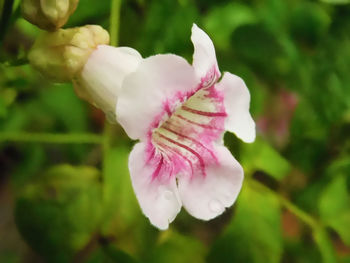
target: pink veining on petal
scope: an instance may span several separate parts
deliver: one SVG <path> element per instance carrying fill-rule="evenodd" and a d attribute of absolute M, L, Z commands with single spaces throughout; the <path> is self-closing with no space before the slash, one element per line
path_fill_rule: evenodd
<path fill-rule="evenodd" d="M 220 77 L 221 75 L 219 71 L 218 70 L 216 65 L 213 65 L 206 75 L 207 76 L 202 77 L 201 80 L 200 84 L 200 88 L 210 87 L 214 85 Z"/>
<path fill-rule="evenodd" d="M 160 134 L 159 135 L 160 137 L 175 145 L 177 149 L 182 148 L 186 150 L 192 154 L 196 157 L 199 163 L 201 170 L 204 176 L 205 174 L 205 165 L 204 161 L 202 157 L 197 151 L 186 145 L 178 142 L 164 135 Z"/>
<path fill-rule="evenodd" d="M 191 141 L 198 145 L 200 147 L 208 151 L 208 152 L 212 157 L 215 160 L 217 160 L 217 158 L 213 152 L 212 150 L 207 147 L 202 143 L 200 141 L 185 135 L 178 132 L 167 127 L 165 127 L 163 128 L 179 136 L 180 137 L 182 137 Z"/>
<path fill-rule="evenodd" d="M 185 93 L 182 92 L 178 92 L 172 96 L 173 97 L 163 102 L 163 107 L 160 113 L 156 116 L 155 116 L 154 120 L 150 126 L 149 131 L 149 138 L 151 135 L 153 130 L 161 125 L 163 121 L 170 117 L 176 110 L 180 106 L 187 100 L 195 94 L 199 90 L 205 88 L 212 87 L 220 77 L 221 75 L 216 66 L 214 65 L 209 71 L 206 76 L 202 78 L 199 84 L 190 91 Z M 209 94 L 212 98 L 221 96 L 215 91 L 214 94 Z"/>
<path fill-rule="evenodd" d="M 227 115 L 225 110 L 223 94 L 215 88 L 215 84 L 220 75 L 215 66 L 204 76 L 198 86 L 188 93 L 177 93 L 171 98 L 164 101 L 162 110 L 155 118 L 149 130 L 147 147 L 146 152 L 146 163 L 154 168 L 152 179 L 168 180 L 174 176 L 181 174 L 187 175 L 191 178 L 195 175 L 199 175 L 206 176 L 206 166 L 213 163 L 218 164 L 218 159 L 214 149 L 214 144 L 221 138 L 224 131 L 224 125 Z M 196 99 L 198 103 L 190 102 Z"/>
<path fill-rule="evenodd" d="M 189 172 L 193 173 L 193 166 L 191 161 L 184 155 L 179 151 L 176 149 L 161 143 L 160 144 L 163 148 L 168 150 L 170 152 L 174 153 L 175 155 L 174 154 L 175 163 L 177 163 L 179 164 L 175 166 L 178 168 L 177 171 L 188 170 L 189 167 L 191 171 Z M 177 157 L 179 157 L 187 163 L 189 165 L 187 165 L 182 161 L 177 161 Z"/>

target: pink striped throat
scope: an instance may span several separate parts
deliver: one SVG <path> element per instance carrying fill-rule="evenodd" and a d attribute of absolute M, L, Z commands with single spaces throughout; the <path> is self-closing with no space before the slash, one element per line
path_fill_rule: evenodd
<path fill-rule="evenodd" d="M 224 105 L 224 99 L 222 93 L 215 88 L 215 85 L 216 75 L 211 74 L 210 77 L 215 79 L 203 79 L 198 90 L 178 107 L 172 114 L 170 110 L 170 106 L 166 102 L 164 108 L 164 113 L 160 118 L 162 121 L 159 126 L 151 129 L 147 149 L 147 163 L 154 167 L 154 171 L 152 175 L 152 179 L 156 179 L 166 180 L 171 178 L 180 174 L 191 177 L 196 176 L 206 176 L 206 168 L 209 164 L 218 163 L 218 159 L 214 150 L 214 144 L 222 139 L 224 131 L 224 125 L 227 115 Z"/>

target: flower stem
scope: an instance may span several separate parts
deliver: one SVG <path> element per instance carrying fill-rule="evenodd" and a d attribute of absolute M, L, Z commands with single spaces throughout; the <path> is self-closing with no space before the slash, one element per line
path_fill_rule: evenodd
<path fill-rule="evenodd" d="M 111 41 L 110 41 L 112 46 L 117 46 L 118 44 L 119 25 L 120 15 L 121 0 L 112 0 L 111 3 L 110 23 L 109 34 L 110 32 Z M 103 147 L 104 161 L 105 159 L 110 147 L 110 143 L 112 134 L 112 128 L 110 124 L 106 120 L 105 122 L 103 134 L 104 139 L 103 143 Z M 103 163 L 103 168 L 105 171 L 105 160 Z"/>
<path fill-rule="evenodd" d="M 117 46 L 118 44 L 119 29 L 120 21 L 120 16 L 121 0 L 111 0 L 110 26 L 109 31 L 110 36 L 111 40 L 110 41 L 112 46 Z M 111 144 L 112 134 L 113 136 L 112 128 L 111 124 L 107 121 L 105 120 L 104 128 L 103 133 L 103 161 L 102 165 L 103 175 L 103 179 L 105 179 L 105 173 L 107 169 L 106 164 L 107 156 L 109 152 Z M 105 186 L 109 183 L 104 181 L 104 186 Z M 104 196 L 106 192 L 107 191 L 104 191 Z"/>
<path fill-rule="evenodd" d="M 99 135 L 87 133 L 62 134 L 42 133 L 31 133 L 27 132 L 9 133 L 4 132 L 0 134 L 0 143 L 5 141 L 10 142 L 20 142 L 43 143 L 66 144 L 73 143 L 77 143 L 86 144 L 84 143 L 93 144 L 99 144 L 103 142 L 103 137 Z"/>
<path fill-rule="evenodd" d="M 121 0 L 112 0 L 111 3 L 110 25 L 109 31 L 110 35 L 110 44 L 113 46 L 117 46 L 119 38 L 117 37 L 119 36 L 120 16 Z"/>

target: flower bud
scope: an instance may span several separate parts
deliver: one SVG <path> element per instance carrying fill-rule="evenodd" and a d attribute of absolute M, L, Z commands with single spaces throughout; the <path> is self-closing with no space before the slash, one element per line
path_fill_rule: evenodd
<path fill-rule="evenodd" d="M 83 68 L 91 54 L 100 44 L 108 44 L 109 40 L 108 32 L 99 26 L 91 25 L 86 25 L 88 26 L 66 29 L 61 29 L 55 32 L 45 32 L 40 36 L 37 39 L 29 53 L 28 58 L 32 66 L 39 70 L 42 74 L 51 79 L 58 82 L 67 82 L 72 80 Z"/>
<path fill-rule="evenodd" d="M 104 45 L 99 45 L 96 50 L 93 51 L 82 71 L 75 77 L 73 81 L 76 92 L 79 97 L 86 100 L 98 108 L 102 109 L 106 114 L 108 120 L 115 123 L 115 114 L 117 98 L 123 81 L 126 76 L 134 71 L 135 71 L 142 59 L 141 55 L 134 49 L 127 47 L 115 47 Z"/>
<path fill-rule="evenodd" d="M 50 31 L 54 31 L 58 29 L 64 25 L 67 21 L 69 17 L 75 10 L 78 4 L 79 0 L 23 0 L 21 5 L 22 13 L 23 17 L 31 23 L 37 26 L 42 29 Z"/>

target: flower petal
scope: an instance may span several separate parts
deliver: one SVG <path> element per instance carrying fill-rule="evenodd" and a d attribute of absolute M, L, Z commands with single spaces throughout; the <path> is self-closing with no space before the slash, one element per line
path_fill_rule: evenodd
<path fill-rule="evenodd" d="M 256 134 L 255 127 L 255 123 L 251 116 L 249 112 L 250 99 L 250 95 L 249 91 L 244 82 L 241 78 L 226 71 L 221 81 L 216 85 L 218 89 L 224 92 L 224 99 L 225 108 L 229 118 L 226 119 L 225 126 L 226 130 L 230 131 L 234 133 L 241 139 L 245 142 L 249 143 L 254 141 Z"/>
<path fill-rule="evenodd" d="M 115 107 L 120 89 L 125 76 L 134 71 L 135 71 L 142 59 L 141 55 L 134 49 L 127 47 L 115 47 L 104 45 L 99 45 L 95 51 L 90 56 L 81 73 L 77 83 L 77 92 L 81 97 L 86 98 L 109 115 L 115 115 Z"/>
<path fill-rule="evenodd" d="M 195 175 L 191 177 L 185 176 L 180 176 L 178 179 L 178 186 L 181 200 L 186 210 L 193 216 L 199 219 L 205 220 L 209 220 L 223 213 L 226 207 L 230 207 L 234 203 L 241 188 L 243 179 L 243 170 L 239 163 L 234 158 L 226 147 L 222 146 L 216 146 L 216 154 L 218 158 L 218 163 L 213 163 L 206 167 L 206 176 Z"/>
<path fill-rule="evenodd" d="M 215 50 L 214 46 L 211 40 L 207 34 L 194 23 L 192 27 L 192 32 L 191 39 L 194 46 L 193 62 L 193 66 L 195 69 L 197 76 L 200 78 L 206 77 L 208 73 L 214 69 L 216 74 L 220 75 L 216 57 Z"/>
<path fill-rule="evenodd" d="M 186 60 L 178 56 L 177 55 L 158 55 L 150 57 L 142 61 L 137 70 L 125 78 L 118 100 L 116 111 L 118 120 L 129 136 L 133 139 L 144 139 L 152 129 L 157 127 L 166 114 L 170 116 L 180 102 L 193 93 L 197 85 L 193 68 Z"/>
<path fill-rule="evenodd" d="M 137 143 L 129 156 L 129 168 L 133 187 L 137 198 L 143 212 L 153 225 L 162 230 L 167 229 L 169 225 L 175 218 L 181 208 L 181 203 L 176 185 L 176 181 L 175 177 L 160 177 L 152 178 L 152 175 L 157 167 L 155 167 L 146 161 L 146 143 Z"/>

